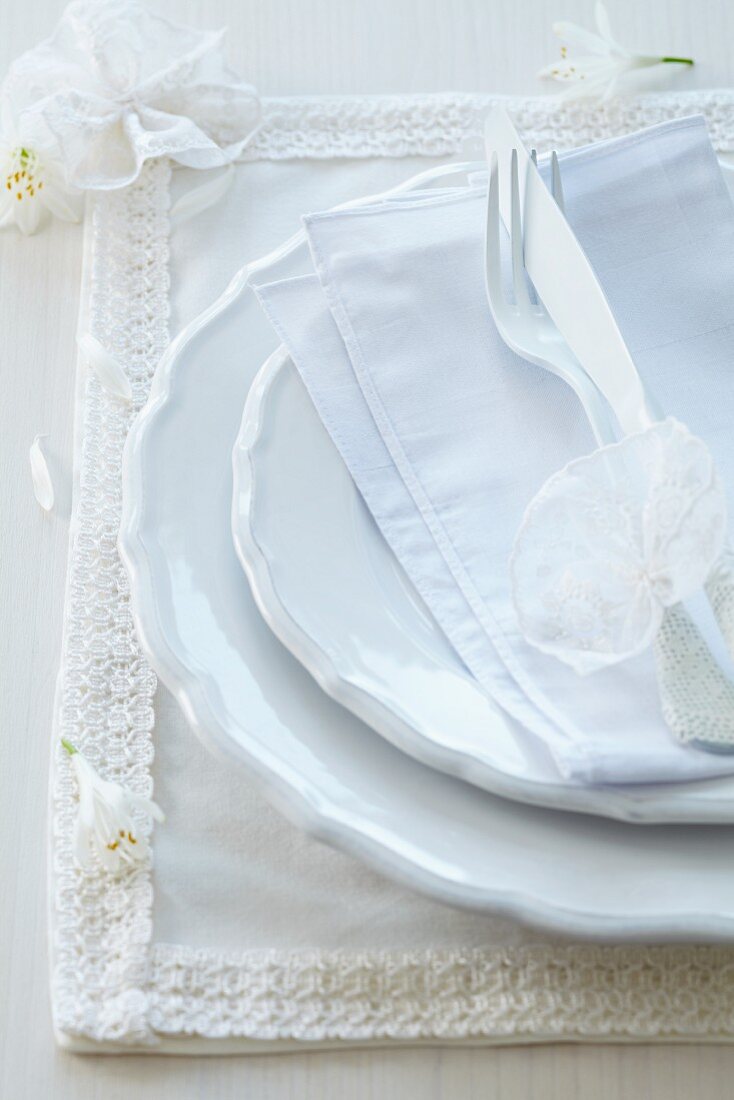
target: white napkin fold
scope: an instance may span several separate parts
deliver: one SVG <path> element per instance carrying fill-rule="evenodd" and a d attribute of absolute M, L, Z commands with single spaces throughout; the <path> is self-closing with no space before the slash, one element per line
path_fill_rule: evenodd
<path fill-rule="evenodd" d="M 475 186 L 434 195 L 424 193 L 357 209 L 313 215 L 306 219 L 315 275 L 267 283 L 268 273 L 259 274 L 261 300 L 294 358 L 316 406 L 384 534 L 468 668 L 502 706 L 548 746 L 562 774 L 573 781 L 604 783 L 685 779 L 733 771 L 734 761 L 675 744 L 662 720 L 650 654 L 584 678 L 524 643 L 509 595 L 507 560 L 526 504 L 549 475 L 595 445 L 575 396 L 561 381 L 511 354 L 497 335 L 485 298 L 483 277 L 484 187 Z M 734 334 L 734 213 L 702 120 L 694 117 L 572 153 L 561 158 L 567 215 L 600 278 L 642 375 L 666 413 L 677 416 L 708 443 L 726 484 L 731 484 L 734 462 L 730 425 L 734 393 L 730 376 Z"/>

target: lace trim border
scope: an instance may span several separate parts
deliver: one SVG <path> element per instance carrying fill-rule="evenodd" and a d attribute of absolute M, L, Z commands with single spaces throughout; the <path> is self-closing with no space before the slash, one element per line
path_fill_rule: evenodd
<path fill-rule="evenodd" d="M 427 155 L 438 156 L 458 152 L 465 141 L 481 134 L 483 116 L 492 105 L 505 105 L 523 136 L 542 152 L 553 147 L 568 148 L 621 134 L 689 114 L 703 113 L 714 145 L 719 152 L 734 151 L 734 90 L 718 89 L 709 91 L 669 92 L 613 100 L 601 106 L 591 101 L 561 101 L 556 96 L 518 97 L 448 93 L 416 95 L 264 98 L 262 127 L 243 155 L 245 160 Z"/>
<path fill-rule="evenodd" d="M 153 888 L 150 868 L 144 866 L 113 880 L 101 870 L 83 871 L 73 859 L 73 838 L 77 796 L 67 753 L 59 745 L 63 736 L 82 750 L 104 775 L 145 796 L 152 795 L 152 777 L 155 675 L 142 655 L 132 622 L 127 578 L 116 549 L 120 518 L 122 451 L 131 422 L 146 400 L 155 367 L 168 342 L 168 258 L 170 162 L 148 161 L 134 185 L 93 197 L 88 212 L 84 283 L 80 322 L 124 365 L 134 396 L 129 406 L 110 396 L 92 371 L 81 376 L 78 384 L 75 471 L 76 479 L 52 763 L 52 1001 L 56 1030 L 97 1040 L 146 1043 L 152 1038 L 147 1016 L 148 951 L 152 935 Z"/>
<path fill-rule="evenodd" d="M 441 1039 L 450 1040 L 512 1037 L 609 1038 L 720 1037 L 734 1035 L 734 951 L 710 947 L 620 947 L 547 945 L 467 951 L 442 950 L 407 952 L 302 952 L 258 951 L 225 953 L 158 944 L 152 950 L 150 1020 L 159 1035 L 262 1040 L 340 1041 Z"/>

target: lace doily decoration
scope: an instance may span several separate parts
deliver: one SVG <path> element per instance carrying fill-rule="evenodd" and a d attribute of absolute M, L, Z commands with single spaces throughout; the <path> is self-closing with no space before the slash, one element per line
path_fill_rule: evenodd
<path fill-rule="evenodd" d="M 672 417 L 572 462 L 548 480 L 528 506 L 510 559 L 512 594 L 523 634 L 532 645 L 560 659 L 582 674 L 611 665 L 647 649 L 659 631 L 666 610 L 700 590 L 722 552 L 726 528 L 726 498 L 708 448 Z"/>
<path fill-rule="evenodd" d="M 67 174 L 67 183 L 86 190 L 122 187 L 136 179 L 146 159 L 165 156 L 184 166 L 207 169 L 228 163 L 240 154 L 259 123 L 260 109 L 257 93 L 227 68 L 222 53 L 222 32 L 199 32 L 153 14 L 137 0 L 74 0 L 66 9 L 53 35 L 12 63 L 2 89 L 18 127 L 54 149 Z"/>

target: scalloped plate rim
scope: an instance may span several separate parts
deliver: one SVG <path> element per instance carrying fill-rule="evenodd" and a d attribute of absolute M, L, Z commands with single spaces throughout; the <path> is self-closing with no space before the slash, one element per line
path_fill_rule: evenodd
<path fill-rule="evenodd" d="M 303 627 L 285 601 L 273 579 L 268 561 L 258 540 L 252 504 L 268 396 L 281 371 L 293 361 L 282 346 L 269 356 L 254 378 L 244 409 L 240 431 L 233 449 L 232 531 L 234 544 L 260 612 L 277 637 L 317 681 L 321 688 L 398 748 L 422 762 L 498 796 L 556 810 L 599 815 L 634 824 L 732 824 L 734 820 L 734 778 L 730 777 L 658 785 L 594 788 L 515 777 L 472 755 L 436 740 L 429 728 L 403 718 L 389 703 L 365 688 Z M 729 794 L 691 806 L 691 794 L 729 788 Z"/>

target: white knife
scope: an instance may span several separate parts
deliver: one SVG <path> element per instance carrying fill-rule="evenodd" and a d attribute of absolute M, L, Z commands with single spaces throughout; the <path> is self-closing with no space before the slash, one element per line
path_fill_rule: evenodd
<path fill-rule="evenodd" d="M 493 152 L 497 153 L 500 164 L 509 164 L 512 150 L 517 149 L 520 191 L 524 196 L 525 264 L 540 299 L 563 336 L 585 370 L 608 401 L 625 435 L 643 430 L 656 420 L 648 408 L 643 385 L 593 268 L 566 219 L 547 188 L 506 112 L 496 108 L 485 122 L 485 145 L 489 163 Z M 510 225 L 509 171 L 500 173 L 500 208 L 504 224 Z"/>

